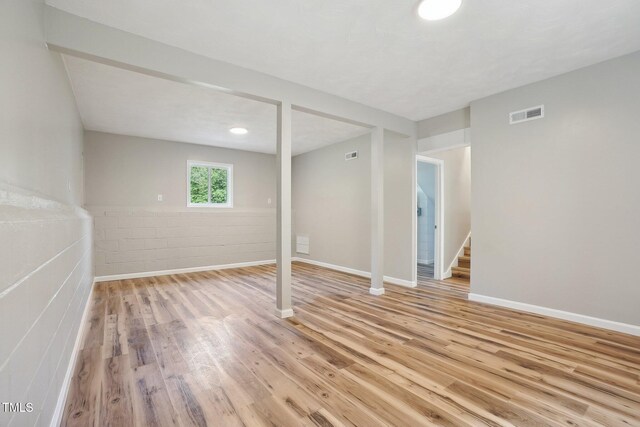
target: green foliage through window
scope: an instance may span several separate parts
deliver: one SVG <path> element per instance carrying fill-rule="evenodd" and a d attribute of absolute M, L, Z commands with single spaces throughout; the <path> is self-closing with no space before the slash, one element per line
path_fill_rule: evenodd
<path fill-rule="evenodd" d="M 190 175 L 191 203 L 209 203 L 208 188 L 208 179 L 209 169 L 206 167 L 197 166 L 193 166 L 191 169 Z"/>
<path fill-rule="evenodd" d="M 190 202 L 193 204 L 227 204 L 229 201 L 228 186 L 229 188 L 229 169 L 222 167 L 214 167 L 195 165 L 190 167 Z"/>
<path fill-rule="evenodd" d="M 211 177 L 211 203 L 227 203 L 227 177 L 228 173 L 227 169 L 212 168 L 210 169 Z"/>

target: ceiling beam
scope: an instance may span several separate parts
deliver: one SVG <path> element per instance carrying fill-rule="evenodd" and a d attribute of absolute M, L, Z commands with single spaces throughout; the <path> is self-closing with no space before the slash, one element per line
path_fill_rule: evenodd
<path fill-rule="evenodd" d="M 381 127 L 408 137 L 415 137 L 417 133 L 417 123 L 409 119 L 301 85 L 258 72 L 190 52 L 88 20 L 46 5 L 45 14 L 45 38 L 50 49 L 67 54 L 165 79 L 202 86 L 227 93 L 277 105 L 284 99 L 289 100 L 295 109 L 311 112 L 350 123 L 356 123 L 370 127 Z"/>

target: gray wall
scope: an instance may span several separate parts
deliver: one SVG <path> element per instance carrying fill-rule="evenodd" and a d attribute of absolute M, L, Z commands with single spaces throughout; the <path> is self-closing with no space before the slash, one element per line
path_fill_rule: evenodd
<path fill-rule="evenodd" d="M 415 190 L 413 179 L 413 165 L 415 164 L 416 146 L 415 140 L 399 137 L 386 131 L 384 149 L 384 245 L 384 275 L 389 277 L 412 281 L 416 266 L 413 260 L 414 233 L 413 222 L 415 215 L 412 204 Z"/>
<path fill-rule="evenodd" d="M 470 127 L 470 107 L 463 108 L 431 118 L 423 120 L 418 122 L 418 138 L 425 138 L 442 134 Z"/>
<path fill-rule="evenodd" d="M 104 206 L 111 206 L 155 208 L 185 208 L 187 199 L 187 160 L 193 160 L 234 164 L 234 208 L 276 208 L 275 169 L 275 155 L 228 149 L 192 144 L 88 131 L 85 134 L 85 182 L 86 188 L 85 203 L 87 207 Z M 197 208 L 202 212 L 210 212 L 212 208 Z M 163 195 L 163 202 L 157 202 L 158 193 Z M 270 197 L 272 202 L 267 204 Z"/>
<path fill-rule="evenodd" d="M 640 291 L 636 269 L 640 247 L 640 168 L 638 164 L 640 157 L 640 52 L 473 102 L 471 106 L 471 122 L 473 131 L 472 186 L 473 269 L 472 292 L 631 324 L 640 325 Z M 540 104 L 545 104 L 545 118 L 509 126 L 507 113 Z"/>
<path fill-rule="evenodd" d="M 293 225 L 293 237 L 298 234 L 310 237 L 310 255 L 296 254 L 295 247 L 292 255 L 363 271 L 370 272 L 371 242 L 370 213 L 371 181 L 370 136 L 366 135 L 294 157 L 292 167 Z M 414 153 L 410 140 L 385 132 L 385 190 L 385 275 L 411 281 L 413 270 L 411 253 L 412 247 L 412 184 L 411 169 Z M 360 151 L 358 160 L 345 161 L 344 154 L 356 150 Z"/>
<path fill-rule="evenodd" d="M 33 402 L 34 412 L 21 414 L 0 413 L 0 425 L 48 425 L 55 410 L 92 282 L 91 259 L 91 219 L 79 206 L 82 200 L 82 130 L 71 91 L 60 56 L 45 50 L 42 29 L 42 3 L 34 0 L 7 0 L 0 5 L 0 55 L 2 59 L 0 70 L 0 213 L 0 323 L 3 327 L 0 349 L 0 401 L 5 402 Z"/>
<path fill-rule="evenodd" d="M 275 156 L 266 154 L 95 132 L 85 132 L 85 179 L 87 208 L 95 218 L 95 268 L 97 276 L 114 275 L 269 260 L 275 259 L 275 165 Z M 187 163 L 188 159 L 234 164 L 234 208 L 187 208 Z M 163 202 L 157 202 L 158 193 L 163 195 Z"/>
<path fill-rule="evenodd" d="M 370 172 L 371 168 L 370 147 L 370 135 L 360 137 L 295 156 L 292 165 L 292 185 L 293 239 L 297 234 L 309 237 L 310 247 L 310 255 L 296 253 L 294 244 L 293 256 L 320 261 L 364 271 L 370 271 L 370 246 L 371 242 L 370 221 Z M 358 160 L 345 161 L 343 154 L 357 150 L 359 154 Z"/>
<path fill-rule="evenodd" d="M 444 229 L 443 242 L 444 250 L 442 261 L 445 269 L 457 261 L 457 255 L 459 250 L 464 243 L 471 229 L 471 147 L 463 147 L 426 155 L 430 157 L 443 160 L 444 164 Z"/>

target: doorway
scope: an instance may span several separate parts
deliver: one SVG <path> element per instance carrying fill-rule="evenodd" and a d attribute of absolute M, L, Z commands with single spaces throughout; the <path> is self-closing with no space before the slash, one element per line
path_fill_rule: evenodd
<path fill-rule="evenodd" d="M 443 227 L 442 221 L 443 217 L 441 210 L 442 206 L 442 175 L 443 163 L 440 159 L 436 159 L 423 156 L 416 156 L 416 213 L 417 217 L 416 226 L 416 252 L 417 256 L 416 271 L 417 279 L 433 279 L 442 280 L 441 261 L 441 234 Z"/>

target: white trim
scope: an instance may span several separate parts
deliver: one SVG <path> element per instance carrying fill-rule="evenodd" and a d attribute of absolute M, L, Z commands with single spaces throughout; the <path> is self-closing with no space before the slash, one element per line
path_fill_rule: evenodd
<path fill-rule="evenodd" d="M 92 300 L 96 280 L 94 280 L 91 285 L 91 289 L 84 308 L 83 313 L 72 352 L 55 408 L 51 418 L 50 427 L 56 427 L 60 426 L 62 419 L 67 396 L 70 388 L 71 381 L 82 342 L 83 335 L 88 316 L 89 310 Z"/>
<path fill-rule="evenodd" d="M 298 257 L 293 257 L 291 261 L 296 261 L 318 266 L 326 268 L 333 270 L 355 275 L 367 278 L 370 278 L 371 276 L 370 272 L 368 272 L 351 268 L 332 264 L 314 260 Z"/>
<path fill-rule="evenodd" d="M 434 232 L 435 237 L 434 252 L 434 280 L 442 280 L 446 278 L 443 269 L 444 243 L 445 216 L 444 213 L 444 160 L 432 158 L 420 155 L 416 155 L 416 171 L 418 162 L 429 163 L 436 166 L 436 193 L 435 197 L 436 213 L 435 222 L 436 228 Z M 414 272 L 417 278 L 417 266 L 418 262 L 417 255 L 417 229 L 413 232 L 416 236 L 414 240 L 413 257 Z M 413 192 L 417 192 L 417 172 L 413 180 Z M 415 211 L 413 215 L 417 215 Z"/>
<path fill-rule="evenodd" d="M 286 309 L 282 310 L 278 309 L 275 310 L 275 314 L 278 318 L 283 319 L 291 317 L 294 315 L 293 309 L 289 308 L 290 309 Z"/>
<path fill-rule="evenodd" d="M 384 276 L 384 282 L 405 287 L 413 288 L 417 287 L 417 282 L 393 277 L 389 276 Z"/>
<path fill-rule="evenodd" d="M 453 267 L 455 263 L 457 267 L 457 262 L 460 256 L 463 256 L 464 252 L 464 248 L 467 246 L 467 242 L 468 242 L 471 236 L 471 231 L 469 231 L 469 232 L 459 249 L 456 254 L 456 256 L 451 262 L 449 265 L 447 271 L 446 269 L 445 275 L 448 278 L 452 276 L 452 267 Z"/>
<path fill-rule="evenodd" d="M 371 295 L 380 296 L 385 294 L 385 289 L 383 288 L 375 288 L 371 287 L 370 289 L 369 287 L 369 292 Z"/>
<path fill-rule="evenodd" d="M 370 278 L 372 273 L 364 271 L 342 266 L 319 261 L 297 257 L 292 257 L 292 261 L 296 261 L 318 266 L 337 271 L 355 275 L 366 278 Z M 417 287 L 417 282 L 388 276 L 384 276 L 384 282 L 387 283 L 401 286 L 413 288 Z"/>
<path fill-rule="evenodd" d="M 637 336 L 640 336 L 640 325 L 634 325 L 593 317 L 576 313 L 569 312 L 546 307 L 540 306 L 493 297 L 470 293 L 468 297 L 470 301 L 482 303 L 509 308 L 521 311 L 533 313 L 565 320 L 624 333 Z"/>
<path fill-rule="evenodd" d="M 229 164 L 209 162 L 202 161 L 188 160 L 187 163 L 187 207 L 225 208 L 233 208 L 233 164 Z M 208 178 L 208 199 L 211 200 L 211 179 L 210 170 L 211 168 L 222 169 L 227 169 L 227 203 L 192 203 L 191 198 L 190 173 L 193 166 L 207 167 L 209 171 Z"/>
<path fill-rule="evenodd" d="M 246 262 L 230 264 L 216 265 L 197 267 L 176 269 L 144 272 L 121 274 L 116 275 L 100 276 L 95 277 L 95 282 L 103 282 L 108 281 L 130 279 L 150 277 L 186 273 L 228 269 L 247 267 L 253 266 L 275 264 L 275 259 L 273 260 L 266 260 Z"/>

